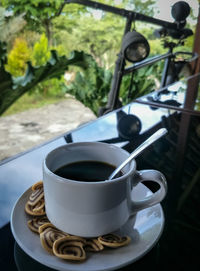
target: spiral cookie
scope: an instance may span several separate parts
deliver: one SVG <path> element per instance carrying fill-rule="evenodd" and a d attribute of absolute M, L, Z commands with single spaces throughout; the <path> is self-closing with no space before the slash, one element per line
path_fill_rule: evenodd
<path fill-rule="evenodd" d="M 48 222 L 49 222 L 48 218 L 45 216 L 41 217 L 37 217 L 32 219 L 27 222 L 28 227 L 34 232 L 38 233 L 39 235 L 39 227 L 44 224 Z"/>
<path fill-rule="evenodd" d="M 32 210 L 34 211 L 32 212 L 38 212 L 42 210 L 43 209 L 44 211 L 45 205 L 44 199 L 41 199 L 41 200 L 37 202 L 38 203 L 34 205 Z"/>
<path fill-rule="evenodd" d="M 43 188 L 43 181 L 40 181 L 32 185 L 32 191 L 34 191 L 41 188 L 42 186 Z"/>
<path fill-rule="evenodd" d="M 122 237 L 115 234 L 109 234 L 105 235 L 98 237 L 98 241 L 103 245 L 107 246 L 108 247 L 115 248 L 127 245 L 129 242 L 130 244 L 131 238 L 128 236 L 124 236 Z"/>
<path fill-rule="evenodd" d="M 53 249 L 53 243 L 58 239 L 62 237 L 65 237 L 67 234 L 59 230 L 50 223 L 47 223 L 39 227 L 40 239 L 42 245 L 49 253 L 53 253 L 52 247 Z"/>
<path fill-rule="evenodd" d="M 85 242 L 84 248 L 86 251 L 97 252 L 101 251 L 105 248 L 104 247 L 97 239 L 86 239 L 86 244 Z"/>
<path fill-rule="evenodd" d="M 74 236 L 66 236 L 55 241 L 53 245 L 53 252 L 57 257 L 68 260 L 77 261 L 82 261 L 86 259 L 86 253 L 83 247 L 85 240 L 82 238 Z"/>
<path fill-rule="evenodd" d="M 85 260 L 87 256 L 86 253 L 89 252 L 96 252 L 104 250 L 104 247 L 116 248 L 124 246 L 128 244 L 131 240 L 131 238 L 127 236 L 122 236 L 122 237 L 112 233 L 98 237 L 94 238 L 84 238 L 76 236 L 70 235 L 58 229 L 52 224 L 49 221 L 46 215 L 45 210 L 45 204 L 43 186 L 43 182 L 39 181 L 32 186 L 30 195 L 25 205 L 25 212 L 33 217 L 29 221 L 28 219 L 27 224 L 30 230 L 34 232 L 39 234 L 42 247 L 47 251 L 57 257 L 63 259 L 76 262 Z"/>
<path fill-rule="evenodd" d="M 37 204 L 40 200 L 44 200 L 44 193 L 43 186 L 39 186 L 41 187 L 36 188 L 38 189 L 34 188 L 34 191 L 32 187 L 32 189 L 33 191 L 30 196 L 28 201 L 29 205 L 33 206 Z"/>
<path fill-rule="evenodd" d="M 25 212 L 30 215 L 33 216 L 42 216 L 46 214 L 45 212 L 44 201 L 43 202 L 42 200 L 38 202 L 36 206 L 32 206 L 27 202 L 25 206 Z"/>

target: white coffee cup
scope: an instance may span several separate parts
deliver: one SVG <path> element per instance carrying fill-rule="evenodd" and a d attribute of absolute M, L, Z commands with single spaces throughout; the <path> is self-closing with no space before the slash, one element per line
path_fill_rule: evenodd
<path fill-rule="evenodd" d="M 136 163 L 134 160 L 124 167 L 122 176 L 111 181 L 87 182 L 72 180 L 60 177 L 54 173 L 58 168 L 64 165 L 79 161 L 99 161 L 114 165 L 116 167 L 122 163 L 130 154 L 119 147 L 105 143 L 95 142 L 81 142 L 79 143 L 71 143 L 57 148 L 50 152 L 46 157 L 43 164 L 43 175 L 44 189 L 46 213 L 50 221 L 59 229 L 70 234 L 86 237 L 95 237 L 115 231 L 125 224 L 131 216 L 135 214 L 142 209 L 147 208 L 161 202 L 165 196 L 167 191 L 167 187 L 166 180 L 163 174 L 155 170 L 148 170 L 136 171 Z M 132 190 L 138 183 L 147 180 L 152 180 L 160 185 L 159 190 L 138 202 L 134 201 L 131 194 Z"/>

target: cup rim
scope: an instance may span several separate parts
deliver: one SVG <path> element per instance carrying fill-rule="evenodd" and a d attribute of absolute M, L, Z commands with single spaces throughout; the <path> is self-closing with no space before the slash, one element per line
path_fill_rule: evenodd
<path fill-rule="evenodd" d="M 127 151 L 115 145 L 110 144 L 102 142 L 87 142 L 81 141 L 83 142 L 78 142 L 68 143 L 60 146 L 50 151 L 45 157 L 43 161 L 43 171 L 45 170 L 47 174 L 56 177 L 55 181 L 66 183 L 66 182 L 74 184 L 94 185 L 110 184 L 110 183 L 123 181 L 131 175 L 133 174 L 133 173 L 136 169 L 136 162 L 134 158 L 130 163 L 130 169 L 128 172 L 117 178 L 113 178 L 112 180 L 105 180 L 96 182 L 89 181 L 91 182 L 85 182 L 69 179 L 64 178 L 57 175 L 52 171 L 48 168 L 47 164 L 47 160 L 50 155 L 52 155 L 53 152 L 55 152 L 64 147 L 75 145 L 77 146 L 80 145 L 88 145 L 86 144 L 93 145 L 102 145 L 113 148 L 118 149 L 123 152 L 127 154 L 129 154 Z"/>

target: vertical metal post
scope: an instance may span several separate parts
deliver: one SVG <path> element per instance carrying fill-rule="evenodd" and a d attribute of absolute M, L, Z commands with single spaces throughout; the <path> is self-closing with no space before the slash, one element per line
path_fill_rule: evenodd
<path fill-rule="evenodd" d="M 197 60 L 198 61 L 193 62 L 191 66 L 192 66 L 192 71 L 193 69 L 194 73 L 199 73 L 200 71 L 200 2 L 199 5 L 198 19 L 195 32 L 195 34 L 193 48 L 193 52 L 197 53 L 199 56 Z"/>
<path fill-rule="evenodd" d="M 175 206 L 177 206 L 177 202 L 181 189 L 181 180 L 183 172 L 184 165 L 189 133 L 189 130 L 191 122 L 192 114 L 186 114 L 182 113 L 181 118 L 179 131 L 178 135 L 178 139 L 176 153 L 176 162 L 174 171 L 174 175 L 173 177 L 175 181 L 172 191 L 170 191 L 170 196 L 171 196 L 170 200 L 172 208 L 171 209 L 175 211 Z M 197 63 L 193 63 L 193 75 L 197 74 L 191 78 L 188 82 L 185 100 L 184 105 L 184 109 L 188 109 L 192 111 L 194 110 L 194 108 L 198 91 L 200 80 L 200 75 L 198 74 L 200 70 L 200 60 L 198 59 Z M 200 10 L 199 8 L 198 23 L 197 21 L 196 32 L 194 41 L 193 52 L 200 53 L 200 46 L 199 48 L 200 41 Z"/>
<path fill-rule="evenodd" d="M 164 67 L 162 75 L 160 88 L 162 88 L 166 86 L 167 78 L 168 73 L 171 61 L 171 58 L 170 57 L 166 59 L 164 65 Z M 168 53 L 172 53 L 172 52 L 171 48 Z"/>
<path fill-rule="evenodd" d="M 101 109 L 100 114 L 105 113 L 107 113 L 121 106 L 120 102 L 119 101 L 119 95 L 120 87 L 123 75 L 123 73 L 125 66 L 125 59 L 121 51 L 120 51 L 116 62 L 115 69 L 112 80 L 111 87 L 108 97 L 108 101 L 106 107 L 106 108 Z M 127 17 L 126 24 L 124 32 L 124 35 L 129 31 L 131 30 L 131 27 L 133 19 L 134 19 L 133 16 Z"/>
<path fill-rule="evenodd" d="M 200 56 L 195 64 L 194 62 L 193 65 L 193 73 L 197 75 L 188 80 L 188 82 L 184 106 L 185 109 L 194 110 L 194 108 L 198 91 L 200 80 L 200 76 L 196 74 L 200 73 Z M 177 154 L 179 158 L 184 157 L 186 146 L 191 115 L 187 114 L 182 114 L 182 116 L 180 126 L 177 149 Z M 200 54 L 200 45 L 199 47 L 200 41 L 200 4 L 199 6 L 199 11 L 197 24 L 195 34 L 193 49 L 193 52 L 196 53 Z M 181 168 L 176 172 L 180 171 L 181 173 L 181 169 L 183 166 L 183 159 L 177 159 L 179 162 L 178 168 Z"/>

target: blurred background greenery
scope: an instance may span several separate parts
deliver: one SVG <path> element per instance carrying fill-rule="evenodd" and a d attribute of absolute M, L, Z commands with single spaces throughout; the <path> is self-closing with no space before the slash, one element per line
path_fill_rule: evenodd
<path fill-rule="evenodd" d="M 85 58 L 87 68 L 70 65 L 63 74 L 47 80 L 38 81 L 36 85 L 30 89 L 11 106 L 5 111 L 3 115 L 11 114 L 22 111 L 28 108 L 37 107 L 63 99 L 66 93 L 70 94 L 90 108 L 96 115 L 99 107 L 106 104 L 114 67 L 118 52 L 119 52 L 125 24 L 125 19 L 119 16 L 103 12 L 75 4 L 69 4 L 63 5 L 63 1 L 50 0 L 2 0 L 0 4 L 0 41 L 6 44 L 6 53 L 1 53 L 1 60 L 4 56 L 4 61 L 0 62 L 7 72 L 11 74 L 13 78 L 19 78 L 25 75 L 27 68 L 27 61 L 31 62 L 33 67 L 45 66 L 51 56 L 50 50 L 56 50 L 58 56 L 69 56 L 70 52 L 75 50 L 82 51 L 87 55 L 92 56 Z M 129 92 L 130 76 L 124 77 L 120 90 L 120 95 L 123 105 L 135 98 L 143 95 L 159 87 L 159 83 L 163 66 L 162 62 L 139 70 L 134 73 L 134 84 Z M 103 0 L 99 2 L 133 10 L 147 15 L 154 16 L 158 11 L 156 7 L 157 0 L 136 1 L 124 0 L 119 1 Z M 155 26 L 139 22 L 135 22 L 134 27 L 137 31 L 141 32 L 149 41 L 151 49 L 151 56 L 162 53 L 167 52 L 167 49 L 162 46 L 162 39 L 156 39 L 154 35 Z M 186 41 L 184 47 L 185 51 L 192 50 L 194 36 L 190 36 Z M 195 10 L 192 8 L 190 16 L 191 21 L 196 19 Z M 195 23 L 189 23 L 189 27 L 195 32 Z"/>

